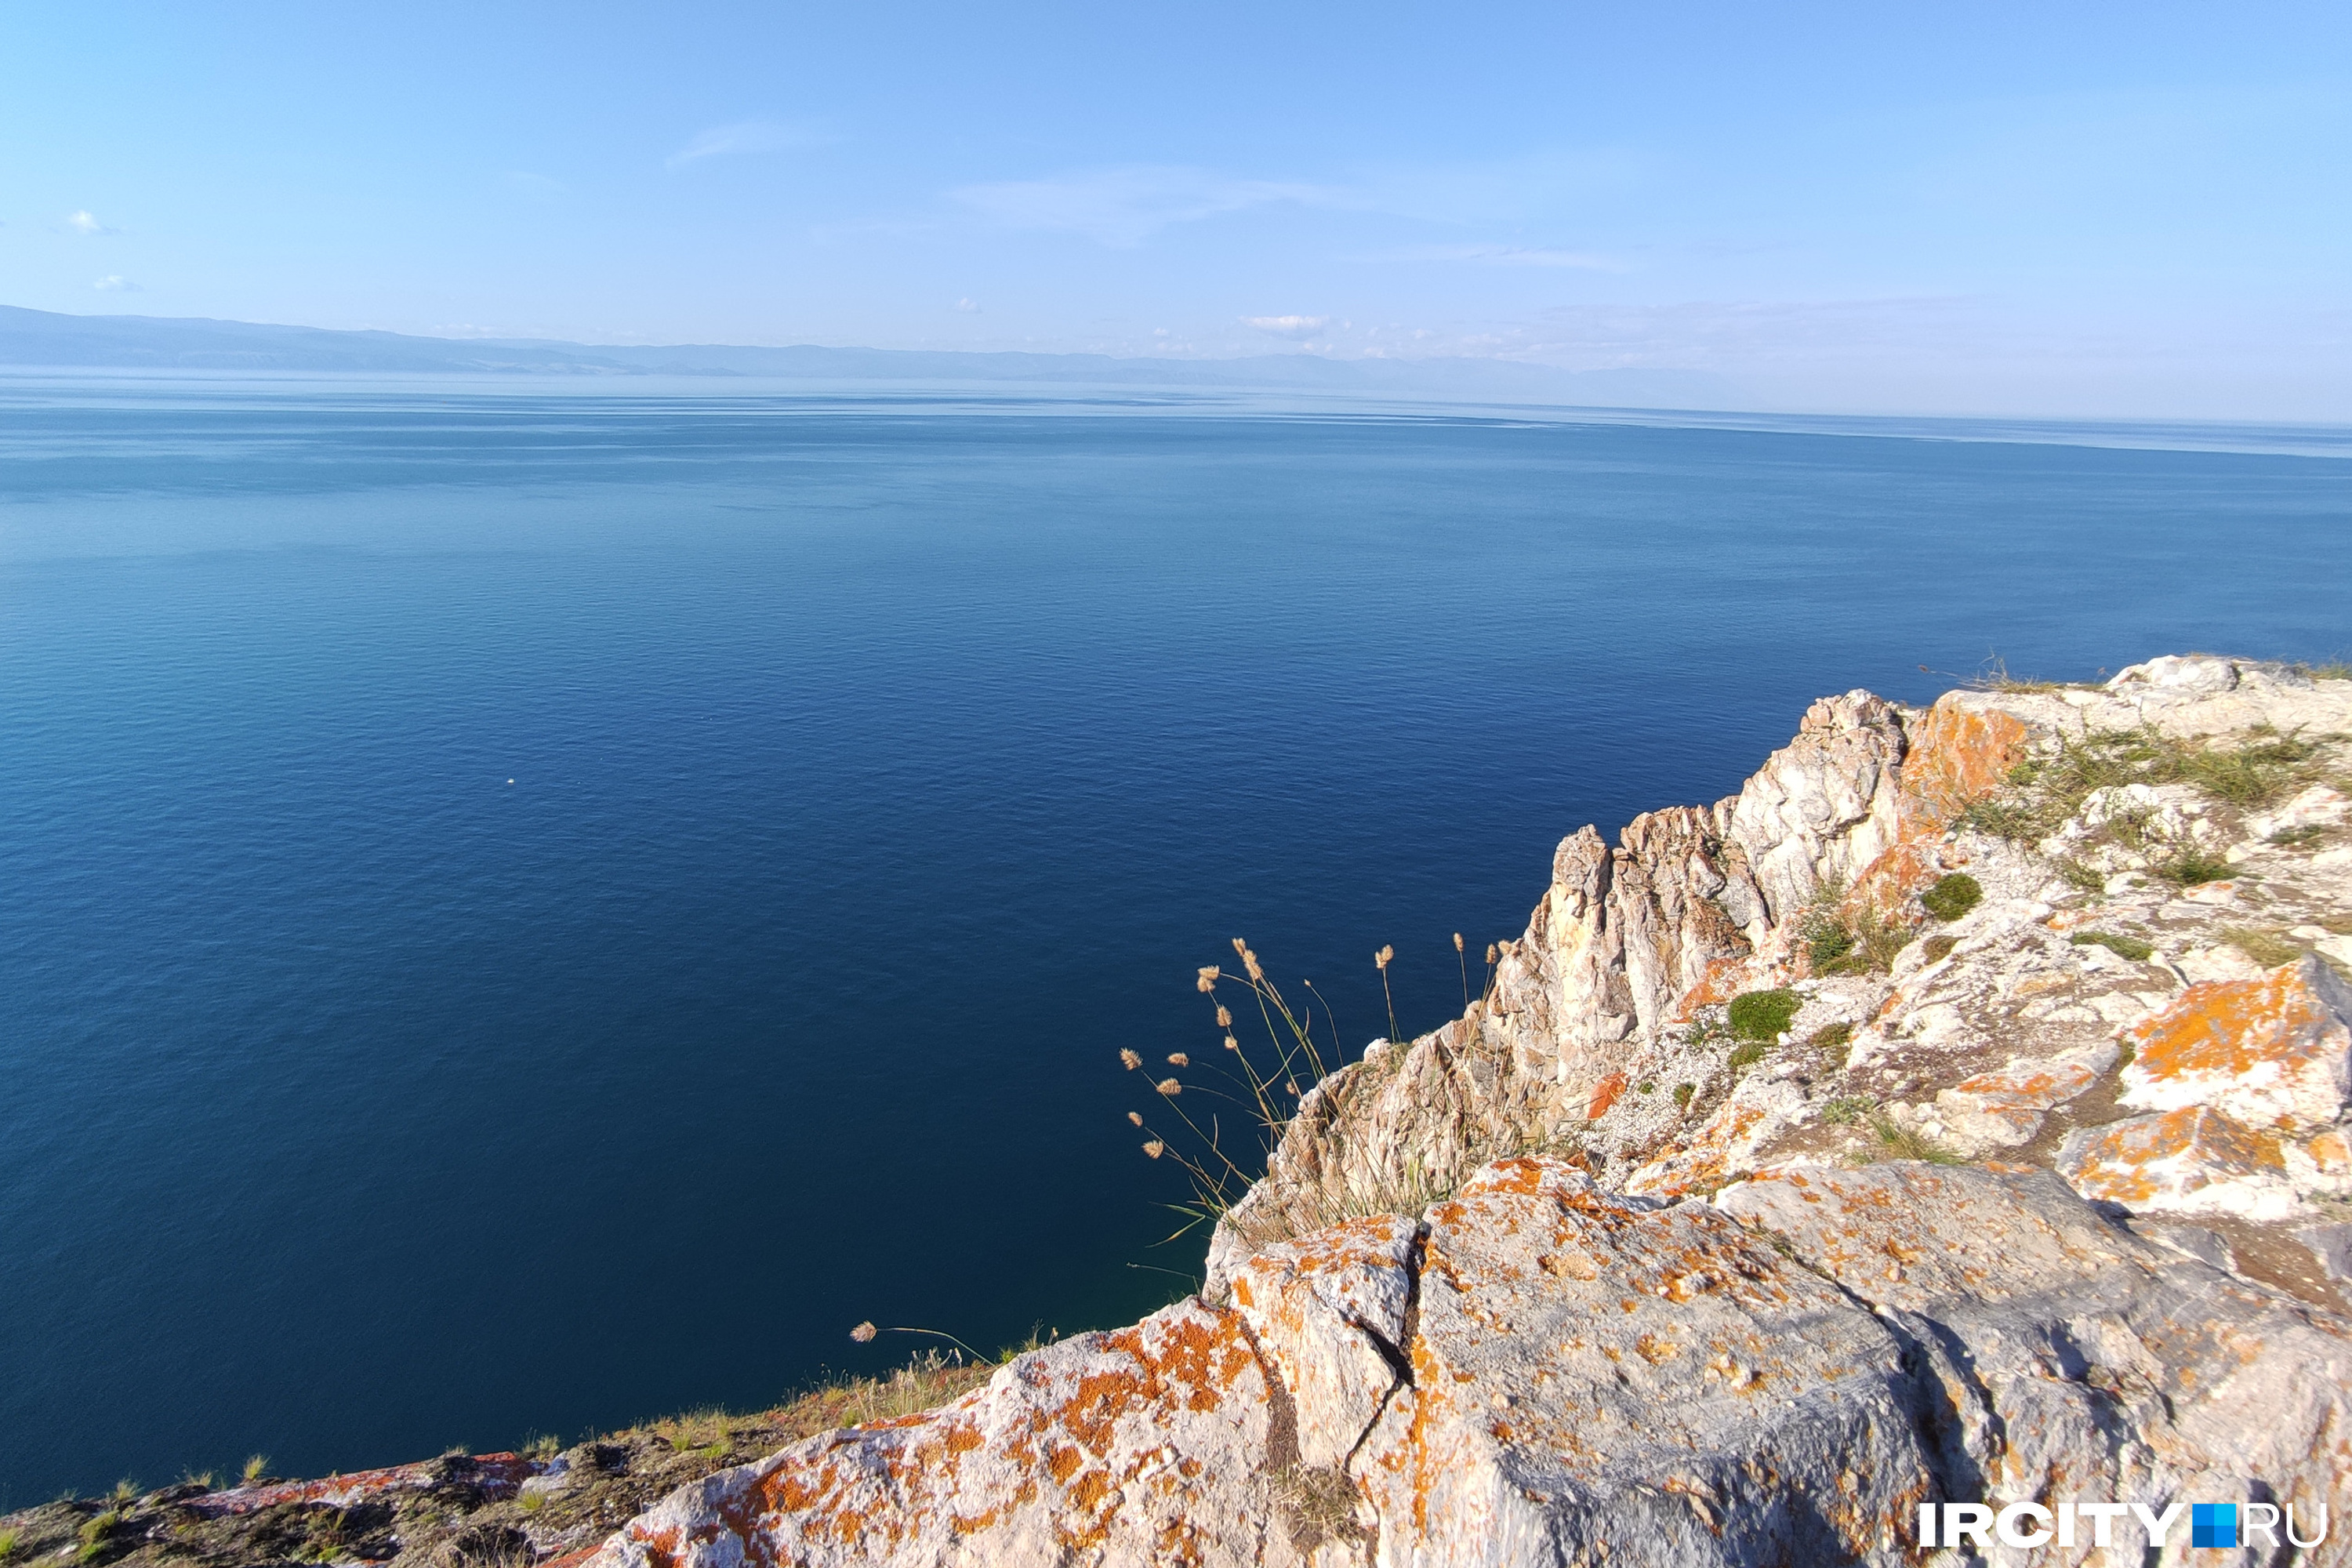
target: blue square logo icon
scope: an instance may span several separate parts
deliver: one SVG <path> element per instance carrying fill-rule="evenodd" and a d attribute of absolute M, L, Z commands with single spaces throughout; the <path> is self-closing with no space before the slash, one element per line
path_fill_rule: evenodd
<path fill-rule="evenodd" d="M 2236 1504 L 2192 1504 L 2191 1531 L 2191 1548 L 2235 1548 L 2238 1544 L 2238 1527 Z"/>

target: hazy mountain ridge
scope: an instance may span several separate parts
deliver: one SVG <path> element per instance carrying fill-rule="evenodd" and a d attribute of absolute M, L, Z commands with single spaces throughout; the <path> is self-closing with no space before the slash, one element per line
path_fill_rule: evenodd
<path fill-rule="evenodd" d="M 1217 360 L 1132 359 L 1098 354 L 692 344 L 646 346 L 588 345 L 547 340 L 442 339 L 377 331 L 345 331 L 193 318 L 68 315 L 0 305 L 0 365 L 45 368 L 280 372 L 621 375 L 675 374 L 794 379 L 1050 383 L 1068 384 L 1282 388 L 1414 395 L 1475 396 L 1621 406 L 1725 407 L 1734 397 L 1729 383 L 1706 372 L 1633 369 L 1574 372 L 1507 361 L 1463 358 L 1336 360 L 1304 353 Z"/>

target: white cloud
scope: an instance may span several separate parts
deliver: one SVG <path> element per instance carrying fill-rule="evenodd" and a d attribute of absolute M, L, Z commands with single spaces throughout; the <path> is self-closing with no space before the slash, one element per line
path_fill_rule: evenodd
<path fill-rule="evenodd" d="M 960 298 L 955 303 L 954 309 L 959 311 L 971 313 L 979 313 L 980 306 L 969 297 Z"/>
<path fill-rule="evenodd" d="M 1384 253 L 1373 259 L 1399 261 L 1451 261 L 1491 265 L 1573 268 L 1622 273 L 1630 269 L 1625 263 L 1600 254 L 1554 247 L 1514 246 L 1499 244 L 1423 245 Z"/>
<path fill-rule="evenodd" d="M 1088 171 L 1040 180 L 996 182 L 964 186 L 950 193 L 955 200 L 1010 226 L 1081 233 L 1107 246 L 1129 248 L 1168 226 L 1280 203 L 1323 205 L 1339 205 L 1337 192 L 1300 183 L 1232 178 L 1192 168 L 1150 165 Z"/>
<path fill-rule="evenodd" d="M 1329 317 L 1289 314 L 1278 316 L 1243 317 L 1244 323 L 1264 331 L 1281 336 L 1303 340 L 1313 336 L 1328 324 Z"/>
<path fill-rule="evenodd" d="M 68 215 L 64 220 L 67 227 L 77 233 L 87 236 L 112 235 L 120 231 L 102 223 L 89 210 L 79 210 Z"/>
<path fill-rule="evenodd" d="M 716 156 L 772 152 L 823 144 L 835 139 L 801 128 L 757 120 L 704 130 L 665 161 L 666 167 L 675 168 Z"/>
<path fill-rule="evenodd" d="M 95 279 L 91 287 L 101 291 L 131 292 L 142 291 L 141 286 L 118 275 L 109 275 Z"/>

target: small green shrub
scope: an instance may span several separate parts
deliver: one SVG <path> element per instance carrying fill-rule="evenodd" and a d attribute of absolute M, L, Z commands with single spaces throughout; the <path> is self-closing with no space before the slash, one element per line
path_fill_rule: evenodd
<path fill-rule="evenodd" d="M 2329 837 L 2329 829 L 2323 825 L 2311 824 L 2280 830 L 2270 835 L 2267 842 L 2274 847 L 2288 848 L 2306 848 L 2324 841 Z"/>
<path fill-rule="evenodd" d="M 1830 1125 L 1855 1125 L 1861 1123 L 1874 1109 L 1874 1103 L 1865 1098 L 1846 1096 L 1832 1098 L 1824 1104 L 1821 1121 Z"/>
<path fill-rule="evenodd" d="M 1982 900 L 1982 889 L 1974 878 L 1963 872 L 1947 874 L 1919 896 L 1921 904 L 1935 918 L 1947 921 L 1958 920 L 1976 907 Z"/>
<path fill-rule="evenodd" d="M 1846 1047 L 1851 1041 L 1855 1027 L 1851 1022 L 1840 1021 L 1826 1026 L 1813 1033 L 1805 1043 L 1815 1049 L 1829 1050 Z"/>
<path fill-rule="evenodd" d="M 1856 945 L 1856 937 L 1853 930 L 1832 913 L 1823 910 L 1809 916 L 1801 929 L 1813 969 L 1818 973 L 1830 973 L 1853 952 Z"/>
<path fill-rule="evenodd" d="M 1651 1094 L 1654 1091 L 1655 1086 L 1654 1082 L 1651 1080 L 1643 1080 L 1637 1085 L 1637 1093 L 1646 1096 Z"/>
<path fill-rule="evenodd" d="M 14 1559 L 19 1550 L 20 1531 L 14 1528 L 0 1530 L 0 1564 Z"/>
<path fill-rule="evenodd" d="M 1914 934 L 1900 925 L 1885 921 L 1874 909 L 1864 908 L 1851 922 L 1838 916 L 1833 903 L 1826 900 L 1808 914 L 1800 927 L 1814 973 L 1821 975 L 1885 973 Z"/>
<path fill-rule="evenodd" d="M 1931 964 L 1940 962 L 1948 955 L 1958 944 L 1958 939 L 1948 935 L 1940 934 L 1927 938 L 1923 943 L 1923 950 L 1927 963 Z"/>
<path fill-rule="evenodd" d="M 1746 993 L 1732 998 L 1727 1012 L 1731 1034 L 1743 1040 L 1771 1042 L 1788 1029 L 1802 1001 L 1793 991 L 1780 989 Z"/>
<path fill-rule="evenodd" d="M 1735 1072 L 1741 1071 L 1761 1060 L 1770 1047 L 1766 1041 L 1750 1039 L 1737 1047 L 1727 1058 L 1728 1065 Z"/>
<path fill-rule="evenodd" d="M 2074 946 L 2101 946 L 2132 962 L 2144 962 L 2153 954 L 2154 948 L 2147 942 L 2121 934 L 2099 931 L 2082 931 L 2070 935 L 2069 942 Z"/>
<path fill-rule="evenodd" d="M 1672 1097 L 1678 1109 L 1686 1110 L 1696 1092 L 1696 1086 L 1688 1081 L 1675 1086 L 1672 1093 Z"/>

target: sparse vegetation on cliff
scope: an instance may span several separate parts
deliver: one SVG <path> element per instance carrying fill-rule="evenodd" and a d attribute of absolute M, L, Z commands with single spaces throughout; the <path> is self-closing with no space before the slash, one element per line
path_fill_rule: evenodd
<path fill-rule="evenodd" d="M 1788 1029 L 1802 1002 L 1795 992 L 1784 989 L 1749 992 L 1732 998 L 1726 1014 L 1731 1033 L 1741 1040 L 1769 1043 Z"/>
<path fill-rule="evenodd" d="M 1963 871 L 1945 875 L 1920 895 L 1919 902 L 1928 913 L 1940 921 L 1950 921 L 1961 919 L 1982 900 L 1982 888 L 1975 879 Z"/>

